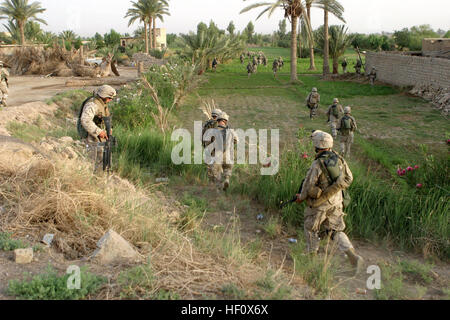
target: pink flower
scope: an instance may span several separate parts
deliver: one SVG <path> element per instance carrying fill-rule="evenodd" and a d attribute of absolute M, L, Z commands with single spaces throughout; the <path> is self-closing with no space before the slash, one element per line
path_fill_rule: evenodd
<path fill-rule="evenodd" d="M 418 170 L 416 169 L 419 169 L 419 167 L 420 166 L 416 165 L 415 164 L 414 169 Z"/>
<path fill-rule="evenodd" d="M 410 166 L 408 166 L 406 170 L 409 172 L 413 171 L 414 169 Z"/>
<path fill-rule="evenodd" d="M 406 175 L 406 170 L 404 168 L 402 171 L 402 175 Z"/>
<path fill-rule="evenodd" d="M 423 185 L 419 183 L 420 184 L 418 184 L 415 186 L 419 189 L 423 187 Z"/>
<path fill-rule="evenodd" d="M 308 159 L 308 154 L 306 153 L 305 152 L 302 156 L 303 159 Z"/>

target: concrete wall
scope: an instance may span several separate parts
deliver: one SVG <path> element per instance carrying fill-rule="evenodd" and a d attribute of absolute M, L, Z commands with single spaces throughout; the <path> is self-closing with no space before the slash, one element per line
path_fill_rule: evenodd
<path fill-rule="evenodd" d="M 371 52 L 367 52 L 366 57 L 366 69 L 369 73 L 372 66 L 376 66 L 378 80 L 394 85 L 401 86 L 430 85 L 446 88 L 450 87 L 450 59 L 415 56 L 407 55 L 399 53 L 391 53 L 383 52 L 379 53 Z"/>

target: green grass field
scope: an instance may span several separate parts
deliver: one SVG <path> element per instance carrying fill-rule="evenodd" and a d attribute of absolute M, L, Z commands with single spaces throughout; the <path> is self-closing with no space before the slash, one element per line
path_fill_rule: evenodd
<path fill-rule="evenodd" d="M 373 239 L 387 238 L 407 247 L 426 248 L 443 256 L 449 256 L 448 233 L 449 187 L 448 180 L 440 178 L 448 175 L 448 147 L 445 140 L 449 136 L 448 121 L 425 100 L 411 96 L 399 89 L 384 85 L 371 86 L 363 83 L 344 81 L 322 81 L 319 75 L 304 74 L 305 66 L 309 66 L 309 59 L 299 59 L 299 79 L 302 84 L 294 85 L 289 84 L 289 49 L 261 48 L 269 58 L 283 54 L 285 65 L 278 77 L 274 78 L 270 66 L 260 67 L 257 74 L 247 77 L 245 66 L 236 60 L 226 65 L 220 65 L 215 73 L 207 72 L 205 76 L 208 80 L 198 91 L 201 99 L 214 99 L 217 105 L 231 116 L 230 123 L 233 128 L 280 129 L 282 156 L 280 173 L 274 177 L 262 177 L 258 175 L 259 168 L 248 166 L 236 166 L 232 191 L 259 199 L 269 207 L 275 207 L 280 198 L 290 198 L 306 173 L 307 166 L 297 164 L 300 150 L 313 156 L 313 149 L 307 144 L 298 144 L 298 132 L 300 127 L 306 133 L 319 129 L 329 132 L 325 112 L 336 96 L 343 106 L 351 106 L 359 127 L 353 148 L 353 154 L 349 161 L 355 180 L 352 190 L 354 199 L 347 220 L 351 234 Z M 206 120 L 199 109 L 200 101 L 192 95 L 183 108 L 183 127 L 192 130 L 194 120 Z M 305 100 L 312 87 L 317 87 L 322 97 L 318 117 L 311 122 Z M 421 167 L 415 177 L 399 178 L 396 173 L 398 166 L 404 167 L 417 165 Z M 297 207 L 283 212 L 288 221 L 299 225 L 302 221 L 302 209 Z M 418 191 L 415 186 L 419 182 L 427 186 Z M 339 152 L 339 144 L 335 142 L 335 149 Z M 317 58 L 317 66 L 320 71 L 321 67 Z"/>

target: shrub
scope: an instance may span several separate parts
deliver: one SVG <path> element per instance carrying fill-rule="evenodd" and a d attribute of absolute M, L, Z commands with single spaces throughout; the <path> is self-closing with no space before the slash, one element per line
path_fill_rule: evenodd
<path fill-rule="evenodd" d="M 45 274 L 35 276 L 31 279 L 21 281 L 17 280 L 10 280 L 8 288 L 8 294 L 22 299 L 31 300 L 74 300 L 83 299 L 97 292 L 103 284 L 107 281 L 106 278 L 102 277 L 86 272 L 84 268 L 81 269 L 81 287 L 79 290 L 75 289 L 68 289 L 67 285 L 70 274 L 59 276 L 53 268 L 49 267 Z"/>

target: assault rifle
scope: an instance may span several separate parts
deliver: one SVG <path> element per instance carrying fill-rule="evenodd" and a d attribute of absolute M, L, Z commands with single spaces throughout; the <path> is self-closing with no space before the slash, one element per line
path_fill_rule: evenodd
<path fill-rule="evenodd" d="M 303 189 L 303 185 L 305 180 L 303 180 L 301 184 L 298 192 L 291 200 L 287 201 L 282 201 L 279 206 L 279 209 L 283 209 L 284 207 L 293 203 L 297 201 L 297 194 L 301 194 L 301 193 Z"/>
<path fill-rule="evenodd" d="M 103 153 L 103 171 L 107 171 L 108 173 L 111 171 L 112 165 L 112 148 L 116 146 L 117 145 L 117 141 L 115 137 L 111 134 L 112 132 L 111 117 L 103 117 L 103 121 L 104 121 L 107 134 L 108 140 L 101 144 L 104 146 Z"/>

